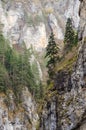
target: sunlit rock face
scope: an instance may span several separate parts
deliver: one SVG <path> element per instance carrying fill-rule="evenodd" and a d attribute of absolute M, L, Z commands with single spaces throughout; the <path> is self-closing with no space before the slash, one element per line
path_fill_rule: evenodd
<path fill-rule="evenodd" d="M 0 0 L 0 31 L 1 29 L 3 33 L 6 38 L 8 38 L 11 44 L 20 44 L 25 43 L 27 48 L 29 48 L 31 47 L 38 52 L 42 52 L 44 53 L 45 48 L 47 45 L 49 36 L 51 32 L 52 29 L 56 37 L 55 38 L 56 42 L 58 45 L 61 51 L 60 50 L 61 54 L 63 52 L 64 44 L 63 42 L 65 29 L 65 25 L 68 17 L 72 17 L 73 21 L 73 24 L 75 28 L 78 28 L 79 22 L 79 14 L 78 16 L 80 1 L 78 0 L 55 0 L 13 0 Z M 39 69 L 40 76 L 42 80 L 43 78 L 43 77 Z M 39 62 L 38 59 L 37 62 Z"/>
<path fill-rule="evenodd" d="M 55 37 L 56 40 L 60 40 L 62 42 L 64 38 L 65 26 L 67 20 L 70 16 L 73 20 L 73 25 L 76 29 L 80 28 L 80 36 L 84 37 L 86 33 L 85 29 L 82 35 L 82 30 L 86 28 L 84 26 L 86 21 L 85 12 L 85 0 L 80 5 L 80 1 L 78 0 L 24 0 L 0 0 L 0 22 L 2 30 L 4 36 L 8 38 L 12 44 L 22 44 L 24 41 L 28 49 L 32 45 L 35 50 L 37 51 L 41 51 L 46 47 L 48 39 L 49 33 L 50 35 L 51 30 L 53 30 Z M 57 130 L 58 124 L 57 120 L 59 119 L 61 124 L 58 130 L 62 129 L 63 130 L 72 130 L 81 120 L 82 115 L 85 113 L 86 103 L 86 90 L 82 89 L 81 91 L 81 86 L 85 86 L 85 80 L 84 78 L 86 74 L 85 73 L 86 63 L 85 65 L 86 53 L 86 48 L 85 44 L 83 44 L 80 50 L 81 50 L 78 61 L 77 62 L 76 67 L 70 78 L 72 83 L 72 89 L 70 93 L 66 92 L 63 96 L 63 100 L 60 104 L 61 108 L 60 107 L 58 108 L 58 103 L 55 96 L 44 106 L 44 110 L 43 113 L 41 130 Z M 22 93 L 22 107 L 17 112 L 16 107 L 14 102 L 12 96 L 10 98 L 11 102 L 8 108 L 4 103 L 4 101 L 5 97 L 1 97 L 0 101 L 2 105 L 0 105 L 0 130 L 29 130 L 36 130 L 36 126 L 38 118 L 38 116 L 35 109 L 36 108 L 36 104 L 35 104 L 31 95 L 28 91 L 26 88 Z M 38 64 L 40 73 L 40 78 L 42 78 L 42 74 L 40 68 Z M 66 86 L 67 84 L 67 80 L 62 85 L 69 87 L 71 86 Z M 79 9 L 81 5 L 81 7 L 82 13 L 80 10 L 80 18 L 79 15 Z M 85 128 L 85 124 L 84 126 L 82 125 L 80 129 Z M 57 108 L 58 110 L 59 108 L 59 113 L 57 117 Z M 77 85 L 79 89 L 77 91 L 76 86 Z M 65 77 L 65 79 L 69 78 Z M 78 77 L 78 81 L 76 81 L 77 79 Z"/>
<path fill-rule="evenodd" d="M 6 95 L 2 94 L 0 94 L 0 130 L 29 130 L 27 129 L 32 130 L 36 130 L 36 125 L 38 120 L 38 116 L 36 112 L 36 104 L 30 93 L 26 87 L 22 92 L 21 97 L 21 104 L 20 106 L 18 102 L 17 104 L 19 105 L 17 107 L 16 104 L 14 101 L 14 99 L 15 101 L 14 96 L 12 92 L 9 92 L 9 96 L 7 98 Z M 9 97 L 9 101 L 8 99 Z"/>
<path fill-rule="evenodd" d="M 79 0 L 74 1 L 76 0 L 66 0 L 50 1 L 50 2 L 45 0 L 44 3 L 45 7 L 44 5 L 46 13 L 48 13 L 49 20 L 49 24 L 52 29 L 55 33 L 58 39 L 62 39 L 64 38 L 64 34 L 65 24 L 68 17 L 69 19 L 69 17 L 73 19 L 73 24 L 75 28 L 78 28 L 80 19 L 78 14 L 79 10 L 80 2 Z"/>
<path fill-rule="evenodd" d="M 78 28 L 79 24 L 79 19 L 80 19 L 78 14 L 79 10 L 80 1 L 78 0 L 58 0 L 51 1 L 53 0 L 43 0 L 45 1 L 40 0 L 34 1 L 36 0 L 30 1 L 32 0 L 24 1 L 20 0 L 22 1 L 17 0 L 11 1 L 6 0 L 2 1 L 0 0 L 0 15 L 1 13 L 0 23 L 3 24 L 3 34 L 10 40 L 12 44 L 20 43 L 20 44 L 24 41 L 26 44 L 27 48 L 29 48 L 31 44 L 37 51 L 41 51 L 46 47 L 47 43 L 47 36 L 50 34 L 51 30 L 52 29 L 55 35 L 55 38 L 61 40 L 63 40 L 64 37 L 65 25 L 67 18 L 72 17 L 74 26 L 76 28 Z"/>
<path fill-rule="evenodd" d="M 1 19 L 1 24 L 5 24 L 3 26 L 3 34 L 10 40 L 12 44 L 18 44 L 18 43 L 20 44 L 24 41 L 26 43 L 26 47 L 29 48 L 30 48 L 32 44 L 34 49 L 35 48 L 36 50 L 41 51 L 44 47 L 45 49 L 46 43 L 47 45 L 46 31 L 45 24 L 44 23 L 40 21 L 39 24 L 34 21 L 36 21 L 34 17 L 38 17 L 36 19 L 40 17 L 42 17 L 43 16 L 38 16 L 38 10 L 37 12 L 38 8 L 39 7 L 36 7 L 35 3 L 31 2 L 31 3 L 27 1 L 26 3 L 20 2 L 10 1 L 10 4 L 7 0 L 7 3 L 3 2 L 0 1 L 0 5 Z M 36 12 L 37 14 L 34 13 Z M 37 16 L 35 16 L 36 14 Z"/>
<path fill-rule="evenodd" d="M 24 37 L 24 42 L 26 43 L 26 47 L 29 48 L 30 48 L 32 43 L 33 48 L 37 51 L 42 51 L 42 49 L 46 47 L 47 41 L 46 36 L 46 32 L 45 25 L 42 23 L 40 23 L 40 25 L 35 27 L 31 26 L 33 27 L 28 27 L 26 30 Z"/>
<path fill-rule="evenodd" d="M 86 37 L 86 1 L 84 0 L 81 1 L 81 2 L 79 14 L 80 14 L 80 22 L 79 31 L 80 39 L 84 39 L 82 38 Z"/>

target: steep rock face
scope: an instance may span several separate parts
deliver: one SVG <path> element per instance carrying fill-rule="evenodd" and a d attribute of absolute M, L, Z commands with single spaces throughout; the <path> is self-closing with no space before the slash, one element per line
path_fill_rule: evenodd
<path fill-rule="evenodd" d="M 6 95 L 2 94 L 0 94 L 0 130 L 22 130 L 20 129 L 25 130 L 36 130 L 36 126 L 38 118 L 38 116 L 36 112 L 36 105 L 31 95 L 28 90 L 28 89 L 25 88 L 22 93 L 21 96 L 21 104 L 20 106 L 16 106 L 15 102 L 13 101 L 15 100 L 14 96 L 12 92 L 9 92 L 9 96 L 7 97 Z M 19 104 L 18 102 L 17 104 Z"/>
<path fill-rule="evenodd" d="M 86 37 L 86 1 L 84 0 L 82 0 L 80 6 L 80 12 L 79 10 L 80 18 L 80 25 L 79 30 L 80 34 L 80 38 L 82 38 Z"/>
<path fill-rule="evenodd" d="M 56 97 L 53 97 L 52 100 L 52 102 L 48 101 L 48 102 L 44 107 L 42 118 L 41 122 L 41 126 L 40 130 L 57 130 L 57 112 L 56 114 L 57 106 Z"/>
<path fill-rule="evenodd" d="M 2 25 L 3 23 L 3 31 L 4 35 L 10 39 L 11 43 L 15 44 L 20 43 L 22 43 L 24 41 L 26 44 L 27 48 L 29 48 L 31 44 L 35 47 L 33 48 L 40 50 L 40 48 L 41 48 L 45 47 L 46 41 L 47 40 L 46 36 L 46 32 L 44 23 L 40 22 L 38 26 L 38 24 L 34 25 L 35 24 L 35 20 L 33 20 L 32 12 L 35 13 L 33 12 L 35 7 L 33 5 L 30 4 L 33 4 L 28 1 L 24 2 L 20 1 L 5 1 L 1 2 L 0 0 L 0 7 L 1 17 L 0 21 Z M 31 12 L 30 10 L 31 8 Z"/>
<path fill-rule="evenodd" d="M 59 105 L 62 109 L 62 112 L 61 109 L 58 109 L 59 113 L 59 118 L 61 119 L 60 121 L 62 129 L 66 130 L 70 130 L 74 128 L 83 120 L 86 113 L 85 114 L 86 110 L 86 88 L 85 90 L 86 83 L 86 79 L 85 81 L 86 75 L 86 63 L 85 65 L 86 57 L 86 42 L 82 43 L 82 46 L 79 52 L 79 54 L 77 62 L 75 66 L 74 72 L 71 75 L 71 81 L 70 79 L 71 85 L 71 90 L 70 92 L 66 92 L 62 95 L 61 95 L 58 97 L 60 101 L 59 100 Z M 69 87 L 70 87 L 68 83 L 67 89 Z M 64 86 L 66 82 L 64 82 L 63 89 L 64 87 Z"/>
<path fill-rule="evenodd" d="M 81 1 L 80 10 L 80 24 L 79 29 L 80 27 L 80 33 L 79 33 L 82 40 L 82 41 L 80 44 L 79 50 L 77 56 L 78 54 L 77 60 L 73 68 L 72 72 L 69 70 L 65 68 L 64 68 L 57 73 L 55 84 L 55 87 L 58 94 L 54 94 L 50 99 L 48 98 L 46 102 L 43 110 L 46 111 L 42 113 L 42 118 L 43 120 L 41 122 L 42 125 L 40 125 L 42 130 L 79 130 L 85 130 L 86 128 L 86 87 L 85 89 L 86 85 L 86 41 L 85 36 L 86 38 L 86 32 L 85 28 L 86 24 L 86 4 L 85 0 L 83 0 Z M 52 116 L 53 111 L 51 111 L 51 113 L 48 112 L 51 110 L 46 109 L 48 104 L 50 104 L 50 109 L 52 104 L 54 103 L 53 97 L 57 98 L 56 99 L 55 103 L 57 107 L 56 112 Z M 51 118 L 51 119 L 54 117 L 54 119 L 50 121 L 50 120 L 46 120 L 48 119 Z M 53 124 L 53 127 L 50 127 L 51 124 Z M 49 125 L 46 125 L 46 121 L 47 123 Z M 54 124 L 53 121 L 53 120 L 55 120 Z M 43 126 L 47 126 L 48 127 L 43 127 Z M 46 116 L 45 117 L 45 112 L 46 114 Z M 52 91 L 51 94 L 52 96 Z M 56 115 L 57 113 L 57 117 Z"/>
<path fill-rule="evenodd" d="M 55 37 L 56 41 L 60 48 L 62 53 L 63 48 L 64 46 L 63 41 L 65 29 L 65 24 L 68 17 L 72 17 L 73 21 L 73 24 L 76 29 L 78 29 L 80 19 L 78 14 L 79 10 L 80 2 L 79 0 L 57 0 L 52 1 L 52 0 L 29 0 L 0 0 L 0 12 L 1 16 L 0 21 L 0 31 L 2 31 L 5 37 L 9 39 L 11 44 L 22 44 L 23 42 L 25 43 L 27 48 L 33 47 L 33 49 L 41 53 L 44 53 L 44 50 L 48 42 L 48 37 L 52 29 L 55 34 Z M 40 76 L 42 80 L 44 80 L 42 75 L 40 72 L 41 68 L 39 71 Z M 40 63 L 38 59 L 37 58 L 38 70 Z M 45 71 L 47 70 L 42 70 Z"/>
<path fill-rule="evenodd" d="M 81 125 L 84 119 L 85 121 L 86 115 L 86 87 L 85 89 L 86 83 L 86 42 L 83 42 L 80 47 L 78 59 L 76 64 L 75 65 L 73 72 L 70 74 L 66 69 L 65 72 L 63 67 L 63 70 L 59 70 L 62 72 L 57 73 L 56 81 L 55 82 L 55 86 L 57 93 L 58 94 L 55 94 L 47 99 L 46 105 L 44 107 L 44 111 L 42 117 L 42 123 L 41 129 L 44 130 L 72 130 Z M 52 104 L 56 104 L 55 105 L 55 108 L 54 105 L 53 105 L 53 109 L 50 108 L 52 108 Z M 47 108 L 48 104 L 50 105 L 49 109 Z M 82 128 L 83 126 L 83 129 L 85 125 L 83 124 L 84 125 L 80 127 Z M 57 100 L 53 100 L 54 97 Z M 51 90 L 51 95 L 52 95 L 52 91 Z M 52 123 L 52 127 L 51 125 Z M 54 120 L 51 120 L 52 119 Z"/>
<path fill-rule="evenodd" d="M 3 31 L 4 35 L 10 39 L 11 43 L 15 44 L 17 43 L 21 43 L 24 41 L 26 44 L 27 48 L 29 48 L 31 44 L 32 44 L 35 49 L 39 51 L 45 47 L 47 43 L 47 36 L 50 32 L 50 28 L 51 29 L 54 31 L 56 38 L 56 39 L 63 40 L 64 34 L 65 24 L 68 17 L 72 17 L 74 26 L 76 28 L 78 28 L 80 19 L 78 14 L 80 2 L 79 0 L 58 0 L 60 1 L 54 0 L 55 1 L 49 0 L 43 0 L 45 1 L 40 0 L 34 1 L 36 0 L 31 1 L 31 0 L 24 1 L 16 0 L 12 1 L 4 0 L 0 1 L 0 11 L 1 17 L 0 22 L 3 27 Z M 59 45 L 62 47 L 62 44 Z"/>
<path fill-rule="evenodd" d="M 0 1 L 0 12 L 1 16 L 0 21 L 4 36 L 8 37 L 12 44 L 20 43 L 20 44 L 24 41 L 26 44 L 27 48 L 29 48 L 31 44 L 32 44 L 35 49 L 39 51 L 40 50 L 44 49 L 47 43 L 47 39 L 46 34 L 47 36 L 51 29 L 54 31 L 56 38 L 62 41 L 64 36 L 64 34 L 65 24 L 68 17 L 72 17 L 73 19 L 74 27 L 77 29 L 79 25 L 79 19 L 80 21 L 80 27 L 81 28 L 85 28 L 82 24 L 86 21 L 84 15 L 82 15 L 86 13 L 81 13 L 81 12 L 85 12 L 85 8 L 81 9 L 80 14 L 80 18 L 78 13 L 79 11 L 80 0 L 58 0 L 60 1 L 54 0 L 43 0 L 37 0 L 29 1 L 31 0 L 26 1 L 20 0 L 11 1 L 5 0 Z M 69 74 L 64 72 L 64 76 L 63 78 L 64 84 L 61 85 L 66 88 L 66 92 L 61 95 L 58 96 L 59 100 L 59 102 L 55 96 L 52 97 L 50 101 L 48 101 L 44 107 L 44 109 L 42 117 L 42 124 L 40 129 L 43 130 L 58 130 L 56 129 L 61 130 L 59 129 L 66 130 L 71 130 L 76 127 L 78 123 L 82 121 L 83 114 L 85 114 L 86 100 L 86 93 L 85 95 L 86 90 L 84 89 L 85 85 L 85 75 L 86 63 L 85 65 L 86 59 L 86 43 L 83 43 L 81 47 L 79 57 L 74 71 L 70 76 Z M 6 106 L 5 107 L 4 101 L 4 97 L 1 98 L 2 105 L 1 106 L 1 121 L 0 126 L 2 130 L 6 130 L 6 129 L 10 130 L 17 129 L 30 130 L 35 130 L 35 125 L 37 121 L 38 117 L 36 113 L 35 112 L 34 102 L 32 101 L 31 94 L 30 96 L 28 90 L 24 90 L 22 94 L 22 104 L 23 112 L 13 113 L 15 108 L 15 105 L 12 98 L 10 108 Z M 71 83 L 71 88 L 69 93 L 67 92 L 67 88 L 69 88 L 69 78 Z M 85 29 L 83 35 L 82 32 L 80 28 L 80 30 L 80 36 L 86 36 L 85 33 Z M 85 128 L 85 124 L 82 124 L 81 128 Z M 85 5 L 82 1 L 81 6 L 85 7 Z M 9 112 L 9 116 L 12 112 L 12 117 L 8 116 Z M 8 112 L 8 108 L 12 111 Z M 4 114 L 4 111 L 6 111 L 6 114 Z M 59 112 L 59 113 L 57 117 L 57 112 Z M 62 44 L 59 45 L 62 47 Z M 81 21 L 80 19 L 81 16 Z"/>

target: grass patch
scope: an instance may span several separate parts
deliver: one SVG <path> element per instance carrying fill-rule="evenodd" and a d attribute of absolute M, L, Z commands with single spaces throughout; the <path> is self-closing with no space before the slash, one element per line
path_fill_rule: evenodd
<path fill-rule="evenodd" d="M 56 67 L 55 69 L 56 71 L 67 70 L 71 72 L 74 65 L 77 59 L 78 53 L 77 54 L 78 47 L 77 45 L 77 47 L 73 47 L 71 51 L 72 52 L 67 53 L 64 57 L 63 59 L 62 57 L 62 59 Z"/>

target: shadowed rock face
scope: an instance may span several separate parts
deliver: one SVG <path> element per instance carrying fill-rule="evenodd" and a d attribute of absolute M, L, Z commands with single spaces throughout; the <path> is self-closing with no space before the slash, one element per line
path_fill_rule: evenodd
<path fill-rule="evenodd" d="M 56 97 L 53 97 L 52 100 L 52 102 L 47 102 L 47 103 L 44 107 L 43 115 L 42 118 L 41 122 L 41 126 L 40 130 L 57 130 L 57 112 L 56 114 L 57 106 Z"/>
<path fill-rule="evenodd" d="M 80 128 L 75 129 L 77 130 L 85 130 L 86 128 L 86 123 L 85 122 L 80 126 Z"/>
<path fill-rule="evenodd" d="M 27 48 L 29 48 L 31 44 L 32 44 L 35 49 L 39 51 L 43 51 L 41 50 L 46 47 L 47 41 L 47 37 L 50 33 L 51 28 L 55 34 L 56 38 L 56 39 L 63 40 L 64 36 L 64 34 L 65 24 L 68 17 L 72 17 L 74 26 L 76 28 L 78 28 L 80 19 L 78 14 L 79 10 L 80 1 L 78 0 L 58 0 L 51 1 L 53 0 L 43 0 L 45 1 L 39 0 L 26 0 L 28 1 L 17 0 L 11 1 L 13 0 L 7 1 L 9 0 L 3 0 L 5 1 L 0 1 L 0 15 L 1 13 L 0 23 L 3 24 L 3 31 L 4 35 L 10 39 L 11 43 L 15 44 L 17 43 L 21 43 L 24 41 L 26 44 Z M 60 46 L 62 47 L 61 43 Z"/>

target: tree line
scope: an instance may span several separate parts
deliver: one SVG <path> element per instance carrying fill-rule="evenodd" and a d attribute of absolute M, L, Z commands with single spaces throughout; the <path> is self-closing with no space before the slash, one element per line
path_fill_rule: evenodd
<path fill-rule="evenodd" d="M 17 101 L 20 97 L 22 90 L 24 87 L 28 87 L 29 90 L 32 94 L 34 96 L 37 98 L 41 97 L 42 96 L 41 92 L 42 86 L 41 81 L 38 85 L 35 79 L 34 75 L 35 71 L 33 74 L 30 62 L 31 54 L 30 50 L 28 48 L 27 50 L 24 43 L 22 46 L 22 51 L 20 52 L 16 51 L 14 48 L 10 47 L 8 39 L 7 41 L 1 33 L 0 36 L 0 92 L 2 92 L 6 93 L 8 89 L 11 89 L 14 93 L 17 98 L 16 97 Z"/>
<path fill-rule="evenodd" d="M 38 85 L 35 79 L 34 74 L 34 73 L 31 67 L 30 60 L 31 56 L 31 52 L 28 48 L 27 50 L 24 43 L 22 47 L 22 52 L 20 53 L 11 47 L 10 48 L 9 42 L 7 39 L 6 40 L 2 34 L 0 34 L 0 91 L 7 93 L 5 92 L 9 89 L 13 89 L 12 90 L 17 98 L 18 99 L 20 98 L 21 92 L 24 87 L 28 87 L 28 88 L 33 95 L 37 98 L 41 98 L 43 95 L 43 86 L 41 82 L 41 80 Z M 55 38 L 53 32 L 51 32 L 48 42 L 48 44 L 46 48 L 46 53 L 45 58 L 47 58 L 47 63 L 46 67 L 48 68 L 49 80 L 52 81 L 54 80 L 55 76 L 55 68 L 60 59 L 59 54 L 59 50 L 60 50 L 55 41 Z M 72 47 L 77 45 L 78 41 L 78 32 L 74 30 L 71 18 L 68 18 L 67 21 L 65 29 L 65 34 L 64 38 L 65 50 L 69 50 L 70 51 Z"/>

